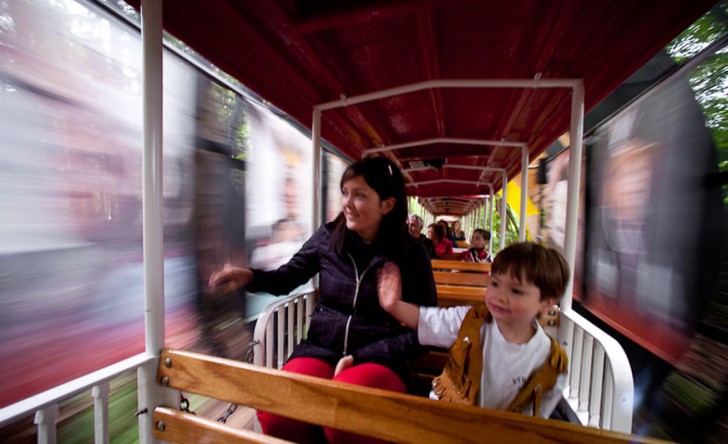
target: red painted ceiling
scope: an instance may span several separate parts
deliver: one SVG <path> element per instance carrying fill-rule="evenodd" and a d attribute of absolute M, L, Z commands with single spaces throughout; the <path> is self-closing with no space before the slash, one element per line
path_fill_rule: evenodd
<path fill-rule="evenodd" d="M 714 0 L 547 0 L 413 0 L 387 1 L 339 0 L 179 0 L 164 2 L 164 28 L 233 77 L 310 129 L 313 105 L 426 80 L 453 79 L 531 79 L 582 78 L 587 112 L 678 34 L 712 6 Z M 432 138 L 458 138 L 527 142 L 532 160 L 570 128 L 570 93 L 568 89 L 436 89 L 411 93 L 323 112 L 321 136 L 350 158 L 359 158 L 365 149 Z M 406 169 L 411 161 L 440 158 L 448 165 L 467 165 L 506 168 L 510 176 L 520 172 L 520 152 L 516 148 L 442 143 L 386 152 Z M 499 174 L 449 167 L 407 172 L 410 194 L 424 197 L 481 195 L 488 191 L 484 183 L 492 182 L 496 191 L 502 186 Z M 445 182 L 414 186 L 415 182 L 435 180 L 473 181 L 473 183 Z M 129 1 L 138 8 L 138 0 Z"/>

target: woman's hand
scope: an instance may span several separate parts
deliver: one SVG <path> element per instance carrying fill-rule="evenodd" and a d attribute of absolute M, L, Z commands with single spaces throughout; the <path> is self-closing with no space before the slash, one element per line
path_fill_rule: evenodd
<path fill-rule="evenodd" d="M 353 356 L 349 355 L 346 356 L 340 359 L 336 366 L 334 376 L 335 377 L 341 372 L 353 366 L 354 364 L 354 360 Z"/>
<path fill-rule="evenodd" d="M 377 273 L 379 302 L 382 308 L 389 313 L 391 313 L 393 308 L 398 302 L 402 300 L 401 285 L 401 275 L 398 266 L 393 262 L 387 262 Z"/>
<path fill-rule="evenodd" d="M 253 279 L 253 274 L 250 269 L 230 266 L 231 265 L 226 265 L 223 269 L 212 274 L 208 282 L 208 287 L 213 294 L 225 294 L 230 293 L 249 284 Z"/>

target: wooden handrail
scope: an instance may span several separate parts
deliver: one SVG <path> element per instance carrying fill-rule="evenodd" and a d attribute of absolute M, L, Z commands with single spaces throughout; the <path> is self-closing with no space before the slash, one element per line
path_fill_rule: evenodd
<path fill-rule="evenodd" d="M 165 349 L 161 354 L 158 376 L 162 384 L 173 388 L 251 407 L 302 421 L 395 442 L 429 442 L 433 443 L 480 442 L 487 436 L 498 437 L 499 442 L 568 442 L 579 443 L 660 442 L 652 439 L 574 425 L 565 422 L 528 417 L 511 413 L 434 401 L 425 398 L 358 386 L 255 366 L 236 361 L 184 351 Z M 173 414 L 159 407 L 154 414 L 184 422 L 186 426 L 200 427 L 197 421 L 184 415 Z M 180 442 L 195 442 L 188 436 L 167 433 L 158 426 L 154 436 L 164 440 Z M 246 438 L 230 433 L 229 442 Z"/>

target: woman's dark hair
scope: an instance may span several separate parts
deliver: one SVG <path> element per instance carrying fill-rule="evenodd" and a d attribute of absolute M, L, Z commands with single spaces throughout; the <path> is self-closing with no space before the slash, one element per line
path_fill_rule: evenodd
<path fill-rule="evenodd" d="M 410 238 L 407 229 L 407 196 L 402 174 L 396 164 L 386 157 L 366 157 L 348 166 L 342 175 L 340 185 L 342 189 L 345 182 L 360 176 L 378 195 L 381 200 L 387 199 L 391 197 L 395 199 L 394 207 L 382 218 L 380 228 L 375 243 L 384 248 L 390 259 L 398 261 L 401 255 L 404 240 Z M 341 255 L 344 251 L 344 241 L 347 233 L 346 222 L 342 212 L 337 218 L 336 225 L 332 234 L 336 251 Z"/>
<path fill-rule="evenodd" d="M 433 224 L 432 223 L 434 233 L 438 240 L 438 243 L 443 241 L 442 240 L 446 237 L 447 237 L 447 228 L 445 224 L 438 222 Z"/>

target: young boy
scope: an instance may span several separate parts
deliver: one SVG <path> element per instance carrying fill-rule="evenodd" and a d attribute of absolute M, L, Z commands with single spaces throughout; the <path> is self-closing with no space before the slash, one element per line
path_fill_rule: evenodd
<path fill-rule="evenodd" d="M 499 253 L 493 262 L 491 282 L 485 295 L 485 303 L 489 315 L 480 330 L 483 363 L 479 390 L 474 401 L 477 406 L 507 411 L 532 372 L 543 366 L 548 357 L 552 356 L 552 341 L 535 320 L 537 314 L 547 310 L 563 295 L 569 276 L 569 265 L 556 250 L 527 242 L 512 245 Z M 435 307 L 421 307 L 402 301 L 400 273 L 395 263 L 387 263 L 379 273 L 379 297 L 381 306 L 400 322 L 418 331 L 418 338 L 421 344 L 448 348 L 455 343 L 462 323 L 471 307 L 467 306 L 443 308 Z M 558 402 L 566 384 L 565 358 L 555 385 L 548 391 L 541 393 L 537 416 L 548 418 Z M 532 401 L 527 407 L 515 410 L 534 416 Z"/>
<path fill-rule="evenodd" d="M 479 228 L 473 231 L 470 241 L 470 247 L 468 250 L 461 253 L 461 261 L 468 262 L 492 262 L 491 258 L 486 248 L 490 240 L 491 236 L 490 232 Z"/>

